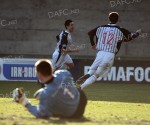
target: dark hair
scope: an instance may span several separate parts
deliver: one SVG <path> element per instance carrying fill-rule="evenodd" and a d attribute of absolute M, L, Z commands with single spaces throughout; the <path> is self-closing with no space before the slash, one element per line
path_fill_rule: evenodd
<path fill-rule="evenodd" d="M 109 20 L 112 22 L 110 23 L 114 23 L 114 24 L 118 22 L 119 14 L 116 12 L 113 12 L 109 13 Z"/>
<path fill-rule="evenodd" d="M 72 20 L 66 20 L 64 25 L 65 25 L 66 30 L 67 29 L 67 25 L 68 27 L 72 21 L 73 22 Z"/>
<path fill-rule="evenodd" d="M 50 61 L 45 59 L 46 60 L 38 60 L 35 64 L 36 71 L 41 73 L 41 74 L 45 76 L 52 75 L 53 70 L 52 65 Z"/>

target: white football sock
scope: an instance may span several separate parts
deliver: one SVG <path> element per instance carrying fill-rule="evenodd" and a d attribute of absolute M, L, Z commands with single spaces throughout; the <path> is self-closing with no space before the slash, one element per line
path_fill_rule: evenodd
<path fill-rule="evenodd" d="M 83 89 L 96 81 L 97 77 L 94 75 L 93 75 L 87 79 L 81 86 L 81 89 Z"/>

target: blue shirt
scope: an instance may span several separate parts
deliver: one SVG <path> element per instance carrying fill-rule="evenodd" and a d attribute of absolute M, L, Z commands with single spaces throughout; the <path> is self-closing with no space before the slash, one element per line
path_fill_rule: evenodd
<path fill-rule="evenodd" d="M 68 117 L 73 115 L 77 109 L 79 102 L 80 98 L 80 94 L 76 87 L 74 87 L 73 80 L 72 76 L 70 72 L 66 70 L 59 70 L 55 72 L 53 81 L 47 84 L 46 85 L 44 89 L 40 94 L 39 102 L 39 106 L 32 106 L 30 103 L 27 107 L 28 111 L 32 114 L 38 118 L 47 118 L 53 116 L 57 116 Z"/>

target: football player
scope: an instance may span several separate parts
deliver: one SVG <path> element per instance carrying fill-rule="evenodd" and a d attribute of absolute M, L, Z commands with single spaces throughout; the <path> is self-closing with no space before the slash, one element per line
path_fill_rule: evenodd
<path fill-rule="evenodd" d="M 22 88 L 16 88 L 13 92 L 13 97 L 14 101 L 18 103 L 23 105 L 29 112 L 38 118 L 45 118 L 53 117 L 68 118 L 80 118 L 83 116 L 87 102 L 87 100 L 86 96 L 82 90 L 76 88 L 74 85 L 72 76 L 70 72 L 66 70 L 57 70 L 53 75 L 53 71 L 51 62 L 47 60 L 40 60 L 36 62 L 35 67 L 37 75 L 39 79 L 45 86 L 44 88 L 39 90 L 35 95 L 39 100 L 39 105 L 37 106 L 33 106 L 29 100 L 27 98 Z"/>
<path fill-rule="evenodd" d="M 78 84 L 82 84 L 81 86 L 81 90 L 82 89 L 93 83 L 97 80 L 97 78 L 106 76 L 110 70 L 114 62 L 115 55 L 117 54 L 123 42 L 129 42 L 136 38 L 141 34 L 141 30 L 140 29 L 133 33 L 132 33 L 126 29 L 119 26 L 117 24 L 119 18 L 119 14 L 116 12 L 111 12 L 110 14 L 109 12 L 109 17 L 110 23 L 106 25 L 99 26 L 96 28 L 90 31 L 88 34 L 89 35 L 91 44 L 93 49 L 98 51 L 95 59 L 93 63 L 90 68 L 89 72 L 85 75 L 79 78 L 76 83 Z M 96 41 L 95 43 L 94 38 L 96 35 Z"/>

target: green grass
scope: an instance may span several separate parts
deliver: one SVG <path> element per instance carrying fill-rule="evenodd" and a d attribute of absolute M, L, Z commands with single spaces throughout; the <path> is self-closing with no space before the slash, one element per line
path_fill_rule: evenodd
<path fill-rule="evenodd" d="M 28 112 L 25 108 L 20 105 L 13 102 L 11 98 L 0 98 L 0 125 L 33 125 L 64 124 L 85 125 L 87 124 L 92 125 L 90 124 L 98 125 L 96 124 L 105 125 L 150 125 L 150 85 L 148 84 L 115 84 L 102 83 L 98 84 L 95 84 L 85 89 L 85 91 L 87 95 L 89 100 L 88 103 L 84 116 L 86 117 L 85 118 L 78 120 L 71 120 L 55 118 L 51 118 L 48 120 L 37 119 Z M 28 91 L 29 97 L 33 99 L 31 99 L 32 104 L 37 105 L 38 101 L 32 98 L 33 93 L 40 87 L 35 83 L 30 83 L 8 82 L 0 82 L 0 92 L 1 96 L 5 97 L 9 97 L 9 94 L 14 88 L 22 86 L 24 87 L 25 91 Z"/>

